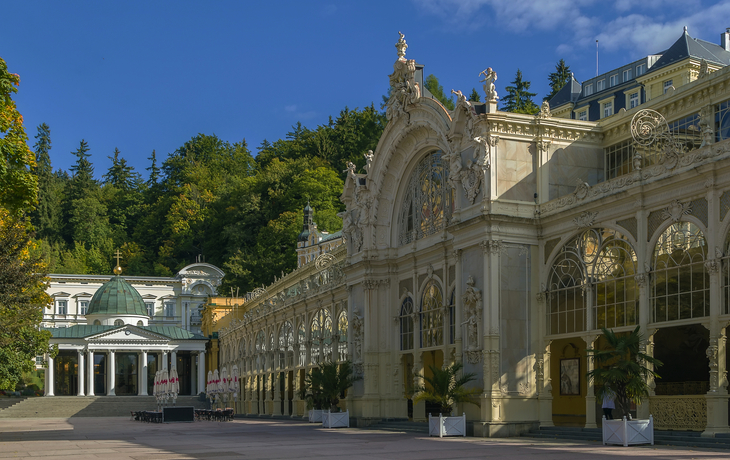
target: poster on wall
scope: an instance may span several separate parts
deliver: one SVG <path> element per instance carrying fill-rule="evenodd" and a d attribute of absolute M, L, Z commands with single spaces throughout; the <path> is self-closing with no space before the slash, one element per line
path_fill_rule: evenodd
<path fill-rule="evenodd" d="M 572 358 L 570 359 L 560 359 L 560 395 L 580 395 L 580 358 Z"/>

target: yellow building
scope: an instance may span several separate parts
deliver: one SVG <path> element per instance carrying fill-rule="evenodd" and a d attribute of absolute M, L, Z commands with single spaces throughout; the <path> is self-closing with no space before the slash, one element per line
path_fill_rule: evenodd
<path fill-rule="evenodd" d="M 456 413 L 466 412 L 477 436 L 510 436 L 537 427 L 560 425 L 595 427 L 600 421 L 594 386 L 585 377 L 593 365 L 585 350 L 599 345 L 602 326 L 624 333 L 639 325 L 647 337 L 642 349 L 665 362 L 648 400 L 635 410 L 638 417 L 653 415 L 657 429 L 701 430 L 706 437 L 729 432 L 726 334 L 730 316 L 730 67 L 722 67 L 630 109 L 586 120 L 553 117 L 547 105 L 535 116 L 497 111 L 494 69 L 483 72 L 486 103 L 473 103 L 460 96 L 453 111 L 421 93 L 420 66 L 405 57 L 405 38 L 401 36 L 389 84 L 392 89 L 386 112 L 388 122 L 365 174 L 350 167 L 342 195 L 344 244 L 255 292 L 238 311 L 229 306 L 213 307 L 209 331 L 218 331 L 220 366 L 238 366 L 242 375 L 239 413 L 301 417 L 307 408 L 298 395 L 305 373 L 325 361 L 351 360 L 362 379 L 349 391 L 344 404 L 360 426 L 385 418 L 425 420 L 432 407 L 411 401 L 409 388 L 421 384 L 434 366 L 463 362 L 465 372 L 476 373 L 481 405 L 458 407 Z"/>

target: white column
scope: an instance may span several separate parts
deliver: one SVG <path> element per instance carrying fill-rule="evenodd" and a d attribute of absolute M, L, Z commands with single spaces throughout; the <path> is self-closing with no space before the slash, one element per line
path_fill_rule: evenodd
<path fill-rule="evenodd" d="M 95 396 L 94 387 L 95 382 L 94 373 L 94 353 L 92 350 L 88 350 L 88 389 L 87 396 Z"/>
<path fill-rule="evenodd" d="M 168 352 L 164 351 L 162 353 L 162 363 L 161 370 L 168 370 L 167 361 L 167 353 Z"/>
<path fill-rule="evenodd" d="M 143 396 L 148 395 L 147 390 L 148 364 L 147 366 L 147 351 L 141 351 L 141 357 L 139 373 L 140 377 L 139 378 L 140 382 L 139 383 L 138 394 Z"/>
<path fill-rule="evenodd" d="M 107 396 L 115 396 L 115 379 L 116 375 L 115 362 L 115 350 L 109 350 L 109 366 L 108 383 L 108 387 Z"/>
<path fill-rule="evenodd" d="M 176 368 L 176 364 L 177 364 L 176 360 L 177 356 L 176 351 L 172 351 L 171 356 L 170 370 L 171 369 Z"/>
<path fill-rule="evenodd" d="M 78 391 L 77 396 L 85 396 L 84 385 L 85 381 L 84 377 L 85 373 L 84 368 L 84 350 L 78 350 L 77 374 L 78 376 Z"/>
<path fill-rule="evenodd" d="M 205 366 L 205 352 L 199 352 L 198 357 L 198 393 L 205 391 L 206 385 L 205 387 L 206 382 L 205 381 L 206 377 Z"/>
<path fill-rule="evenodd" d="M 46 377 L 45 394 L 47 396 L 54 396 L 54 358 L 48 356 L 47 361 Z"/>

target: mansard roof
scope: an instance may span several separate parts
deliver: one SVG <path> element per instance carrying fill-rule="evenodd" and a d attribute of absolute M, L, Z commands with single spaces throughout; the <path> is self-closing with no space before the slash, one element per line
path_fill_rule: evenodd
<path fill-rule="evenodd" d="M 578 100 L 581 93 L 582 87 L 580 83 L 571 75 L 570 79 L 548 102 L 550 107 L 553 109 L 568 103 L 573 103 Z"/>
<path fill-rule="evenodd" d="M 661 56 L 648 72 L 652 72 L 663 67 L 680 61 L 690 57 L 698 59 L 704 59 L 708 62 L 716 63 L 725 66 L 730 64 L 730 52 L 726 51 L 722 46 L 699 39 L 691 37 L 685 29 L 681 37 L 668 49 Z"/>

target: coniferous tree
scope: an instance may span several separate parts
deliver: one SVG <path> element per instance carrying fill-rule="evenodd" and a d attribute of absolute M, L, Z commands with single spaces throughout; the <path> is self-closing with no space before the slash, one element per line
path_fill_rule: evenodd
<path fill-rule="evenodd" d="M 551 92 L 543 99 L 548 101 L 558 93 L 562 89 L 564 85 L 570 81 L 571 75 L 570 68 L 565 63 L 564 59 L 560 59 L 556 66 L 555 72 L 550 73 L 548 77 L 551 89 Z"/>
<path fill-rule="evenodd" d="M 38 205 L 31 215 L 31 221 L 36 231 L 37 237 L 57 241 L 60 235 L 61 204 L 63 184 L 63 179 L 53 173 L 50 157 L 51 142 L 50 129 L 47 124 L 43 123 L 38 126 L 37 141 L 35 145 L 36 165 L 35 172 L 38 178 Z"/>
<path fill-rule="evenodd" d="M 468 99 L 468 100 L 472 102 L 481 102 L 480 100 L 480 96 L 476 89 L 474 87 Z"/>
<path fill-rule="evenodd" d="M 442 85 L 440 85 L 438 79 L 431 73 L 426 79 L 424 85 L 429 92 L 440 102 L 449 110 L 454 110 L 455 104 L 453 99 L 446 96 Z"/>
<path fill-rule="evenodd" d="M 82 139 L 79 148 L 71 154 L 77 157 L 77 161 L 69 168 L 72 174 L 69 186 L 67 200 L 70 201 L 85 197 L 91 191 L 95 189 L 98 185 L 93 177 L 94 171 L 93 165 L 89 160 L 90 154 L 88 153 L 89 149 L 88 143 Z"/>
<path fill-rule="evenodd" d="M 539 107 L 533 102 L 532 98 L 537 94 L 529 92 L 531 82 L 523 80 L 522 72 L 518 69 L 516 73 L 515 81 L 511 82 L 511 86 L 506 87 L 507 94 L 502 100 L 503 105 L 502 110 L 515 113 L 534 114 L 539 111 Z"/>

